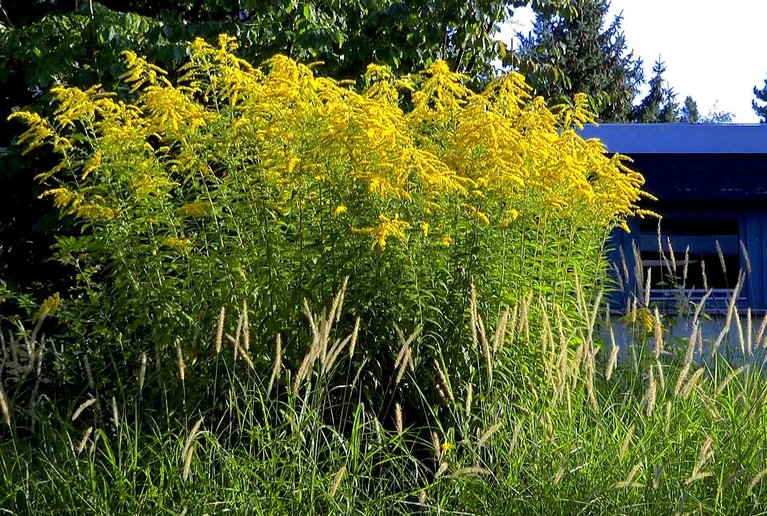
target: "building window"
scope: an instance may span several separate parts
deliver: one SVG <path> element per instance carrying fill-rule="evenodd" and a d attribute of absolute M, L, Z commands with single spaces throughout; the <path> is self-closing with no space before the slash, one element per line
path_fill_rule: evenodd
<path fill-rule="evenodd" d="M 698 302 L 710 291 L 705 307 L 708 312 L 723 311 L 727 309 L 733 290 L 737 284 L 743 261 L 739 217 L 709 217 L 672 214 L 666 216 L 660 221 L 653 219 L 644 219 L 634 223 L 633 233 L 628 241 L 623 239 L 622 265 L 613 267 L 615 274 L 621 273 L 625 276 L 618 283 L 624 294 L 622 304 L 638 298 L 640 306 L 648 299 L 650 304 L 668 312 L 680 310 L 685 305 Z M 746 287 L 739 291 L 738 306 L 747 306 Z M 646 291 L 648 275 L 650 288 L 649 295 Z M 630 276 L 626 282 L 625 274 L 628 270 Z"/>

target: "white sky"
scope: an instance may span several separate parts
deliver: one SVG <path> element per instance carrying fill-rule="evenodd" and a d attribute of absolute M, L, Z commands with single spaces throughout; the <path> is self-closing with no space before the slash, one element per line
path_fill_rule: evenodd
<path fill-rule="evenodd" d="M 680 105 L 688 94 L 696 100 L 700 114 L 705 115 L 713 109 L 734 113 L 736 122 L 745 123 L 759 122 L 751 106 L 753 86 L 763 87 L 767 71 L 767 0 L 730 0 L 726 2 L 707 0 L 611 0 L 611 15 L 623 13 L 622 24 L 628 47 L 643 60 L 646 80 L 651 76 L 653 63 L 660 56 L 666 64 L 665 77 L 676 93 Z M 531 28 L 533 15 L 529 9 L 520 9 L 515 12 L 515 21 L 501 28 L 500 38 L 508 44 L 513 32 L 527 34 Z"/>

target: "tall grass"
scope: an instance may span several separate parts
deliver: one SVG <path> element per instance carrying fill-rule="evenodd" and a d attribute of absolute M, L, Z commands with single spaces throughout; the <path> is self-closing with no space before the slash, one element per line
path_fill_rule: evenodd
<path fill-rule="evenodd" d="M 141 397 L 135 380 L 115 398 L 105 399 L 87 391 L 66 406 L 44 396 L 29 401 L 6 372 L 3 380 L 9 405 L 8 424 L 3 425 L 0 461 L 0 506 L 20 512 L 70 512 L 77 509 L 101 513 L 145 512 L 198 514 L 216 512 L 402 513 L 415 511 L 461 513 L 685 513 L 733 513 L 766 511 L 767 390 L 759 359 L 734 369 L 719 353 L 702 359 L 695 331 L 686 343 L 672 337 L 662 325 L 644 333 L 615 359 L 608 326 L 604 326 L 601 297 L 577 299 L 583 325 L 573 324 L 559 307 L 534 297 L 523 299 L 491 324 L 480 311 L 475 296 L 467 292 L 472 339 L 464 347 L 473 366 L 470 376 L 457 377 L 442 360 L 423 360 L 418 351 L 418 332 L 400 331 L 400 347 L 391 351 L 400 377 L 371 378 L 355 334 L 337 334 L 333 324 L 344 309 L 341 293 L 325 310 L 304 309 L 311 342 L 297 370 L 281 367 L 279 343 L 268 358 L 274 366 L 274 379 L 256 374 L 242 357 L 217 353 L 215 337 L 209 350 L 218 357 L 215 397 L 158 412 Z M 396 394 L 386 406 L 366 406 L 361 392 L 373 382 L 388 382 Z M 528 371 L 506 358 L 528 347 L 535 371 Z M 4 354 L 36 347 L 29 334 L 25 343 L 5 337 Z M 752 327 L 753 357 L 764 356 L 764 341 L 755 338 L 759 328 Z M 196 384 L 195 364 L 187 364 L 182 383 Z M 430 403 L 426 391 L 438 391 L 441 403 Z M 657 333 L 664 335 L 664 349 L 656 354 Z M 27 371 L 32 377 L 45 374 L 42 369 Z M 36 420 L 34 434 L 26 422 Z"/>

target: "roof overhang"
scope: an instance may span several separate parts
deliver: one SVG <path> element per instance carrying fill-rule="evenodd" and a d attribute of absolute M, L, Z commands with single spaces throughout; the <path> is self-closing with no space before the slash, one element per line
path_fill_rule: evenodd
<path fill-rule="evenodd" d="M 624 154 L 631 156 L 639 154 L 767 154 L 767 124 L 601 124 L 585 126 L 579 133 L 585 138 L 598 138 L 606 145 L 608 152 Z"/>

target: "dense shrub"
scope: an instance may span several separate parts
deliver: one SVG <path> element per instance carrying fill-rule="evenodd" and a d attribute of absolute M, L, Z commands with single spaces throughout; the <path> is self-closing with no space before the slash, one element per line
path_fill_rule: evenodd
<path fill-rule="evenodd" d="M 422 73 L 397 78 L 386 68 L 370 65 L 361 93 L 348 84 L 315 75 L 312 68 L 278 55 L 257 69 L 235 56 L 236 42 L 222 35 L 216 48 L 199 39 L 191 46 L 190 59 L 171 80 L 167 72 L 126 51 L 124 80 L 134 93 L 133 102 L 116 101 L 97 85 L 85 91 L 61 86 L 51 90 L 59 105 L 52 121 L 27 111 L 12 115 L 30 124 L 19 140 L 29 150 L 49 144 L 61 158 L 57 167 L 39 176 L 49 187 L 43 195 L 81 222 L 83 235 L 58 241 L 58 259 L 78 269 L 79 288 L 66 297 L 61 316 L 80 343 L 98 347 L 97 360 L 133 362 L 145 350 L 158 361 L 175 356 L 178 345 L 192 363 L 206 355 L 221 307 L 246 306 L 245 327 L 237 330 L 257 343 L 254 359 L 258 362 L 278 332 L 285 332 L 287 362 L 297 360 L 295 327 L 304 298 L 314 305 L 324 302 L 349 277 L 349 329 L 357 316 L 362 320 L 361 343 L 383 372 L 392 370 L 397 328 L 422 328 L 418 352 L 429 358 L 438 355 L 456 371 L 468 370 L 461 351 L 468 339 L 467 311 L 469 286 L 475 284 L 484 309 L 493 313 L 533 292 L 564 307 L 575 321 L 574 277 L 591 286 L 601 283 L 604 240 L 611 229 L 638 210 L 642 177 L 624 167 L 622 156 L 607 157 L 600 141 L 582 139 L 574 129 L 592 118 L 584 95 L 552 112 L 541 98 L 530 99 L 528 87 L 517 73 L 498 78 L 479 94 L 463 85 L 465 78 L 438 61 Z"/>

